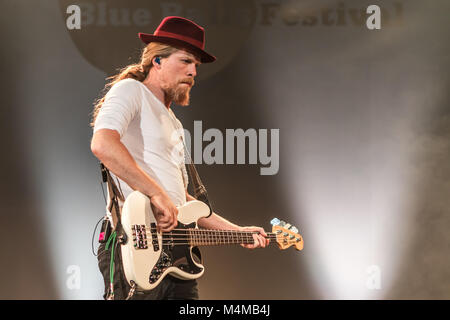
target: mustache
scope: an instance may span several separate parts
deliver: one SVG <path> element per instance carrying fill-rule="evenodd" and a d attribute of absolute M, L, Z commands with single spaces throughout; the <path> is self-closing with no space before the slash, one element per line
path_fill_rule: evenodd
<path fill-rule="evenodd" d="M 190 78 L 187 78 L 183 79 L 179 82 L 182 83 L 186 83 L 190 85 L 192 87 L 195 83 L 194 79 Z"/>

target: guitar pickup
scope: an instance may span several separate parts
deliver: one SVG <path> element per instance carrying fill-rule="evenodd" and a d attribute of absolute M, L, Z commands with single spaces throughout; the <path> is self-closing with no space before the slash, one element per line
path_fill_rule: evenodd
<path fill-rule="evenodd" d="M 152 242 L 153 250 L 155 251 L 159 251 L 159 245 L 158 241 L 156 228 L 157 228 L 155 223 L 151 223 L 151 232 Z"/>

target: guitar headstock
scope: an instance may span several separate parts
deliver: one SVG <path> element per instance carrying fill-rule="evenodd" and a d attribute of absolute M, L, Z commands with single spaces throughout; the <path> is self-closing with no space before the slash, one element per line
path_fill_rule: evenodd
<path fill-rule="evenodd" d="M 290 224 L 278 219 L 279 218 L 275 218 L 271 220 L 271 224 L 273 225 L 272 229 L 272 233 L 276 236 L 276 241 L 280 249 L 283 250 L 293 245 L 295 246 L 296 250 L 303 250 L 303 240 L 302 236 L 298 233 L 298 229 Z"/>

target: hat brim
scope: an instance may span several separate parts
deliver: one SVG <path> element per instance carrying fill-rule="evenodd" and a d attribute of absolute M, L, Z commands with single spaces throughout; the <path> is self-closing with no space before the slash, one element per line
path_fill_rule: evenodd
<path fill-rule="evenodd" d="M 185 41 L 178 39 L 169 37 L 157 36 L 150 34 L 143 33 L 139 33 L 139 38 L 146 44 L 153 42 L 158 42 L 184 48 L 193 53 L 199 56 L 202 63 L 210 63 L 215 61 L 216 57 L 207 53 L 203 50 Z"/>

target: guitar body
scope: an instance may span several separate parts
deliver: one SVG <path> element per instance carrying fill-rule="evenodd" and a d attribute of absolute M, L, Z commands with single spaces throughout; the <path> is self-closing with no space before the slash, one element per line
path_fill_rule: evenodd
<path fill-rule="evenodd" d="M 153 214 L 149 198 L 138 191 L 134 191 L 126 198 L 122 211 L 121 220 L 126 236 L 126 242 L 121 245 L 122 263 L 126 279 L 131 286 L 133 281 L 142 290 L 150 290 L 156 287 L 166 275 L 170 274 L 175 277 L 186 280 L 199 278 L 204 272 L 204 267 L 201 263 L 200 253 L 197 247 L 191 246 L 186 238 L 184 230 L 197 228 L 197 219 L 210 215 L 210 209 L 206 204 L 200 201 L 190 201 L 178 208 L 178 225 L 171 233 L 156 232 L 156 220 Z"/>

